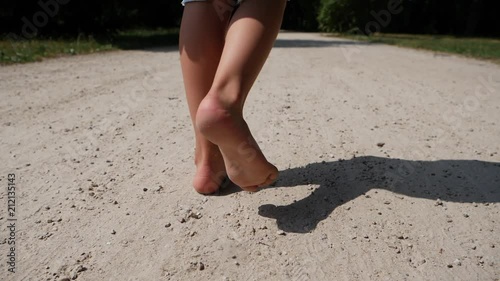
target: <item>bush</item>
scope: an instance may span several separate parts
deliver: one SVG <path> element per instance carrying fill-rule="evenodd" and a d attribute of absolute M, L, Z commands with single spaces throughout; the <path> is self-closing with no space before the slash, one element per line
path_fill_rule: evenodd
<path fill-rule="evenodd" d="M 352 33 L 357 33 L 364 32 L 367 23 L 374 20 L 373 16 L 369 13 L 372 11 L 379 11 L 385 9 L 389 0 L 321 0 L 321 4 L 318 15 L 318 24 L 321 31 L 329 32 Z"/>
<path fill-rule="evenodd" d="M 355 12 L 352 8 L 352 1 L 346 0 L 321 0 L 321 2 L 317 19 L 318 19 L 319 30 L 326 32 L 346 32 L 353 29 L 357 26 L 356 16 Z"/>
<path fill-rule="evenodd" d="M 400 0 L 401 12 L 392 14 L 388 23 L 379 25 L 378 31 L 388 33 L 405 33 L 416 34 L 420 33 L 431 34 L 450 34 L 471 36 L 475 35 L 488 36 L 499 36 L 497 11 L 500 9 L 500 1 L 470 0 L 441 1 L 423 0 L 419 1 L 411 0 Z M 386 12 L 392 0 L 321 0 L 317 17 L 319 29 L 325 32 L 339 32 L 343 33 L 355 31 L 357 33 L 367 33 L 367 29 L 373 31 L 373 22 L 377 22 L 377 15 Z"/>

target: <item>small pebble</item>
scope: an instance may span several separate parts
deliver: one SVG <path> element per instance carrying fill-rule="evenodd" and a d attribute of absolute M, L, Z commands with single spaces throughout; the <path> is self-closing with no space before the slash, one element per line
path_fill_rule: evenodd
<path fill-rule="evenodd" d="M 164 226 L 167 228 L 171 226 L 171 223 L 168 223 Z"/>
<path fill-rule="evenodd" d="M 201 262 L 199 262 L 199 270 L 201 271 L 205 269 L 205 265 Z"/>
<path fill-rule="evenodd" d="M 251 228 L 250 232 L 253 236 L 256 232 L 256 229 L 252 227 L 252 230 Z"/>
<path fill-rule="evenodd" d="M 70 274 L 70 278 L 73 280 L 77 279 L 78 275 L 78 273 L 86 270 L 86 269 L 83 265 L 79 265 L 73 269 Z"/>
<path fill-rule="evenodd" d="M 200 219 L 202 216 L 202 214 L 198 212 L 196 213 L 192 213 L 192 211 L 189 215 L 189 217 L 197 219 Z"/>
<path fill-rule="evenodd" d="M 378 147 L 382 147 L 386 144 L 383 142 L 378 142 L 377 145 Z"/>
<path fill-rule="evenodd" d="M 116 234 L 116 231 L 113 229 L 111 233 L 111 234 L 115 235 L 113 234 Z"/>
<path fill-rule="evenodd" d="M 283 236 L 287 234 L 282 230 L 278 230 L 277 233 L 277 235 L 282 235 Z"/>

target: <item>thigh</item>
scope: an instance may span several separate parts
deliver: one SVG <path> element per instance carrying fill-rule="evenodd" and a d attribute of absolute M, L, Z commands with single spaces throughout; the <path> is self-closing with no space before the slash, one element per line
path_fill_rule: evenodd
<path fill-rule="evenodd" d="M 224 2 L 224 0 L 217 0 L 213 1 L 203 1 L 187 2 L 183 13 L 180 31 L 179 42 L 179 48 L 181 55 L 186 55 L 194 60 L 198 60 L 206 57 L 205 54 L 208 53 L 212 54 L 217 52 L 221 53 L 224 45 L 224 38 L 227 26 L 229 22 L 231 10 L 224 14 L 219 11 L 216 6 L 218 2 Z"/>
<path fill-rule="evenodd" d="M 224 45 L 224 38 L 232 10 L 228 10 L 226 14 L 216 6 L 226 0 L 215 0 L 213 1 L 206 1 L 186 2 L 184 9 L 180 30 L 179 43 L 180 58 L 185 87 L 189 102 L 198 103 L 209 90 L 212 84 L 222 53 Z"/>

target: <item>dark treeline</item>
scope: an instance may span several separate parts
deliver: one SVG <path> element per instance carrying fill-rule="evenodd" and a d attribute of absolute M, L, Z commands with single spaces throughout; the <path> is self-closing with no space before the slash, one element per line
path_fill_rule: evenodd
<path fill-rule="evenodd" d="M 500 1 L 490 0 L 320 0 L 292 0 L 288 5 L 283 24 L 284 29 L 309 31 L 352 32 L 368 34 L 375 32 L 427 34 L 446 34 L 462 36 L 500 36 L 500 22 L 497 15 L 500 10 Z M 30 38 L 34 36 L 53 36 L 85 34 L 108 34 L 117 30 L 141 27 L 152 28 L 166 28 L 179 26 L 183 8 L 178 0 L 155 1 L 151 0 L 34 0 L 3 1 L 0 10 L 0 33 L 5 34 L 13 33 L 24 38 Z"/>
<path fill-rule="evenodd" d="M 360 32 L 366 34 L 377 32 L 421 34 L 445 34 L 461 36 L 500 36 L 500 22 L 497 15 L 500 10 L 500 1 L 494 0 L 321 0 L 319 12 L 319 28 L 326 31 L 351 32 Z"/>
<path fill-rule="evenodd" d="M 180 1 L 167 0 L 163 1 L 142 0 L 26 0 L 18 0 L 14 1 L 5 1 L 0 8 L 0 33 L 14 33 L 27 37 L 25 33 L 33 33 L 33 31 L 42 36 L 88 34 L 104 34 L 121 29 L 144 27 L 154 28 L 159 27 L 175 27 L 179 25 L 182 12 Z"/>

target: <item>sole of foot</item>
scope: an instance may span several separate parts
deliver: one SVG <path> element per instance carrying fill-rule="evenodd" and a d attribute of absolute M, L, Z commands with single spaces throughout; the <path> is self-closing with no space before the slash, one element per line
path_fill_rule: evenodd
<path fill-rule="evenodd" d="M 207 95 L 200 105 L 197 113 L 196 124 L 201 133 L 210 141 L 218 146 L 224 159 L 226 171 L 229 178 L 236 184 L 245 190 L 254 192 L 265 186 L 272 184 L 278 178 L 278 171 L 276 167 L 268 162 L 258 146 L 241 114 L 230 109 L 224 106 L 222 102 L 216 97 Z"/>

